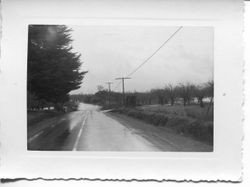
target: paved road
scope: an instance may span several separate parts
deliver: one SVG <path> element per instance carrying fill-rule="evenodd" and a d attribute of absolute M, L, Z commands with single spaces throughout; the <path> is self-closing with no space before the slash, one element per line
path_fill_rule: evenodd
<path fill-rule="evenodd" d="M 28 150 L 62 150 L 85 151 L 211 151 L 211 147 L 201 143 L 168 131 L 164 132 L 160 129 L 151 125 L 144 125 L 143 122 L 126 117 L 127 116 L 112 115 L 104 111 L 100 111 L 98 106 L 87 104 L 80 104 L 79 111 L 73 112 L 47 120 L 40 123 L 29 129 L 28 134 Z"/>

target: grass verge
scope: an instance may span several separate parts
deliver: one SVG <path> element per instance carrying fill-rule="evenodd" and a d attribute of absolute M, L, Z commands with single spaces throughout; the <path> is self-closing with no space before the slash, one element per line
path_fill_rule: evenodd
<path fill-rule="evenodd" d="M 201 108 L 198 106 L 182 107 L 184 106 L 141 106 L 143 107 L 129 108 L 120 108 L 113 111 L 118 113 L 125 114 L 131 117 L 138 119 L 156 126 L 165 126 L 172 129 L 177 133 L 187 135 L 193 138 L 211 145 L 213 144 L 213 117 L 212 112 L 206 114 L 206 108 Z"/>
<path fill-rule="evenodd" d="M 63 112 L 53 111 L 28 111 L 27 114 L 27 120 L 28 126 L 31 126 L 46 119 L 52 118 L 63 114 Z"/>

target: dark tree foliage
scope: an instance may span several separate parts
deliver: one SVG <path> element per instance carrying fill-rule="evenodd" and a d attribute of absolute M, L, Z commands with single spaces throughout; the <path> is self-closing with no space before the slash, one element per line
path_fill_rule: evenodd
<path fill-rule="evenodd" d="M 28 48 L 28 92 L 32 93 L 39 99 L 43 99 L 54 104 L 66 102 L 69 98 L 69 92 L 79 88 L 82 80 L 84 76 L 87 72 L 81 72 L 80 69 L 81 63 L 80 58 L 80 54 L 72 52 L 71 40 L 71 31 L 73 31 L 66 26 L 62 25 L 29 25 Z"/>

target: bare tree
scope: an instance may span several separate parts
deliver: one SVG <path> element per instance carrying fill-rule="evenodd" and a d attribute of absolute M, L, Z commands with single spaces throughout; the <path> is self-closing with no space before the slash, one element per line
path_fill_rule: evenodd
<path fill-rule="evenodd" d="M 197 99 L 200 106 L 201 107 L 203 108 L 204 106 L 203 100 L 207 95 L 207 89 L 205 85 L 204 84 L 202 85 L 197 85 L 194 90 L 194 95 Z"/>
<path fill-rule="evenodd" d="M 166 102 L 166 98 L 165 91 L 162 89 L 152 89 L 151 92 L 151 94 L 157 97 L 158 99 L 158 103 L 162 105 L 164 105 Z"/>
<path fill-rule="evenodd" d="M 211 107 L 213 103 L 214 93 L 214 82 L 215 81 L 211 80 L 207 82 L 206 85 L 207 92 L 207 96 L 211 98 L 210 99 L 209 106 L 207 110 L 207 114 L 208 114 Z"/>
<path fill-rule="evenodd" d="M 194 94 L 195 86 L 189 83 L 185 84 L 178 84 L 180 85 L 176 87 L 178 95 L 183 99 L 183 104 L 185 107 L 188 103 L 188 105 L 190 104 Z"/>
<path fill-rule="evenodd" d="M 101 85 L 98 85 L 97 88 L 98 91 L 103 91 L 104 89 L 105 88 Z"/>
<path fill-rule="evenodd" d="M 170 100 L 171 106 L 173 106 L 175 102 L 175 100 L 177 96 L 177 91 L 176 86 L 175 88 L 172 84 L 168 84 L 165 88 L 166 94 L 167 96 Z"/>

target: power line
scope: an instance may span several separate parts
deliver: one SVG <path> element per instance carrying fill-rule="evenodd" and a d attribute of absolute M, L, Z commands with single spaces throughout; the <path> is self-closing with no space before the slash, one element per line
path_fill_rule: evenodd
<path fill-rule="evenodd" d="M 145 60 L 136 68 L 125 77 L 129 77 L 139 70 L 142 66 L 148 62 L 159 50 L 165 46 L 167 42 L 171 40 L 183 27 L 184 26 L 180 26 L 166 41 L 164 41 L 162 45 L 158 48 Z M 114 88 L 114 91 L 119 87 L 122 82 L 122 81 L 118 83 L 117 84 Z"/>
<path fill-rule="evenodd" d="M 116 78 L 116 80 L 122 80 L 122 91 L 123 101 L 123 105 L 125 105 L 125 85 L 124 80 L 128 79 L 132 79 L 129 77 L 119 77 L 121 78 Z"/>
<path fill-rule="evenodd" d="M 164 47 L 166 43 L 174 37 L 174 35 L 176 35 L 183 27 L 184 26 L 180 26 L 166 41 L 153 53 L 145 60 L 135 69 L 130 73 L 126 76 L 128 77 L 132 75 L 136 72 L 146 63 L 159 51 L 162 47 Z"/>
<path fill-rule="evenodd" d="M 108 103 L 109 107 L 111 103 L 110 97 L 111 99 L 111 84 L 113 84 L 113 82 L 106 82 L 107 85 L 108 83 Z"/>
<path fill-rule="evenodd" d="M 108 89 L 110 93 L 111 90 L 111 84 L 113 84 L 113 82 L 106 82 L 107 85 L 108 83 Z"/>

